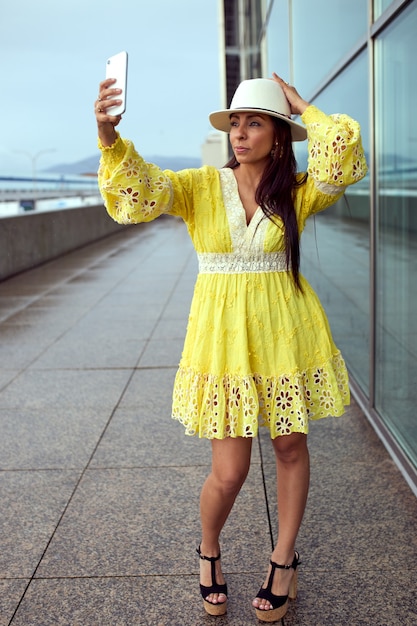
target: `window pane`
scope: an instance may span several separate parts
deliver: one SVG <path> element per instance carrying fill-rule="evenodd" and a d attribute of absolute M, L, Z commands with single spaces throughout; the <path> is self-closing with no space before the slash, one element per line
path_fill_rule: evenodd
<path fill-rule="evenodd" d="M 288 2 L 274 2 L 272 8 L 268 23 L 267 46 L 268 76 L 275 72 L 286 80 L 290 79 L 289 46 L 289 25 Z"/>
<path fill-rule="evenodd" d="M 392 4 L 393 0 L 374 0 L 374 20 L 378 19 L 383 12 Z"/>
<path fill-rule="evenodd" d="M 367 32 L 368 22 L 367 8 L 368 2 L 364 0 L 352 0 L 345 2 L 330 0 L 315 0 L 311 3 L 304 0 L 292 0 L 293 52 L 294 83 L 308 98 L 323 79 Z"/>
<path fill-rule="evenodd" d="M 376 40 L 376 138 L 378 225 L 377 282 L 376 408 L 411 457 L 417 460 L 417 422 L 416 415 L 417 393 L 416 377 L 417 371 L 417 277 L 417 119 L 415 114 L 417 106 L 417 86 L 415 78 L 415 61 L 417 54 L 417 6 L 415 2 Z"/>
<path fill-rule="evenodd" d="M 348 189 L 345 195 L 338 203 L 315 218 L 315 222 L 311 221 L 302 238 L 302 271 L 318 294 L 328 315 L 335 342 L 341 350 L 351 372 L 366 393 L 369 388 L 369 346 L 370 330 L 369 311 L 370 307 L 369 248 L 370 233 L 369 174 L 364 180 Z M 367 53 L 356 60 L 313 103 L 327 113 L 344 112 L 360 122 L 365 152 L 369 155 Z M 305 160 L 305 156 L 297 152 L 297 162 Z"/>

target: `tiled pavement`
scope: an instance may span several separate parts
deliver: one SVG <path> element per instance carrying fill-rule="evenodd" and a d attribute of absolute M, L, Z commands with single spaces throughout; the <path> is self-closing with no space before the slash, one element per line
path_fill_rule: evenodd
<path fill-rule="evenodd" d="M 0 626 L 200 626 L 244 626 L 258 623 L 249 603 L 263 579 L 276 527 L 275 468 L 266 432 L 255 442 L 251 470 L 223 534 L 223 564 L 230 591 L 228 615 L 220 618 L 205 616 L 198 593 L 198 558 L 194 551 L 199 539 L 198 499 L 200 486 L 210 467 L 210 443 L 184 436 L 182 427 L 170 418 L 171 387 L 180 355 L 196 270 L 195 257 L 184 226 L 176 220 L 162 218 L 153 224 L 127 228 L 120 233 L 0 283 Z M 285 617 L 285 626 L 417 625 L 417 501 L 354 401 L 346 416 L 311 424 L 312 482 L 309 503 L 297 545 L 304 561 L 300 569 L 299 596 Z"/>

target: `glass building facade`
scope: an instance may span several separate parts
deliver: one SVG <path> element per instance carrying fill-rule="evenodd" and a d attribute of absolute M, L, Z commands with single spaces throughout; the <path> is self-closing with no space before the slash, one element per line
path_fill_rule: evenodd
<path fill-rule="evenodd" d="M 365 179 L 347 191 L 345 198 L 310 223 L 302 238 L 302 271 L 318 293 L 329 317 L 335 341 L 342 351 L 349 369 L 353 394 L 417 495 L 417 289 L 417 86 L 415 64 L 417 53 L 417 0 L 307 0 L 223 0 L 222 10 L 234 8 L 243 18 L 235 35 L 242 48 L 250 33 L 252 58 L 256 60 L 251 74 L 229 75 L 228 94 L 245 78 L 271 74 L 274 70 L 295 86 L 304 97 L 327 113 L 347 113 L 360 122 L 370 172 Z M 296 144 L 298 167 L 304 169 L 306 161 L 306 146 Z"/>

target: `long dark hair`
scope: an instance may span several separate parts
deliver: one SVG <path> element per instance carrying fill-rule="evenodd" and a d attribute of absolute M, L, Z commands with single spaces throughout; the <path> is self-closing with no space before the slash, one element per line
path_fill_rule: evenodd
<path fill-rule="evenodd" d="M 274 147 L 271 153 L 270 163 L 266 166 L 255 194 L 255 199 L 267 218 L 276 223 L 281 219 L 284 226 L 284 237 L 287 269 L 291 268 L 293 279 L 297 288 L 302 291 L 299 275 L 300 258 L 299 234 L 296 214 L 294 207 L 294 190 L 305 183 L 307 174 L 297 179 L 297 165 L 292 146 L 291 131 L 290 125 L 280 119 L 272 117 L 275 133 Z M 234 169 L 240 165 L 234 155 L 225 166 Z"/>

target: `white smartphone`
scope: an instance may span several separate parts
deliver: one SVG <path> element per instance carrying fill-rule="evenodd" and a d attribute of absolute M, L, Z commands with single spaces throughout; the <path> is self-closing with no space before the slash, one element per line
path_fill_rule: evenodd
<path fill-rule="evenodd" d="M 120 115 L 124 113 L 126 109 L 127 79 L 128 55 L 126 51 L 123 51 L 108 58 L 106 64 L 106 78 L 115 78 L 116 82 L 111 86 L 114 88 L 122 89 L 122 93 L 116 96 L 116 99 L 122 99 L 122 104 L 108 108 L 107 111 L 110 115 Z"/>

